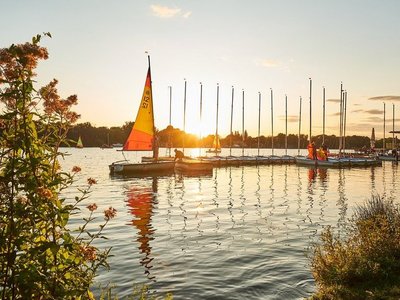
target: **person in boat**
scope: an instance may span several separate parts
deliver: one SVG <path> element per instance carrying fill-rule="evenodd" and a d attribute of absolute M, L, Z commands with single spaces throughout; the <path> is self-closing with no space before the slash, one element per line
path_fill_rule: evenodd
<path fill-rule="evenodd" d="M 394 160 L 398 161 L 398 151 L 395 149 L 392 150 L 392 156 L 396 159 Z"/>
<path fill-rule="evenodd" d="M 308 157 L 309 159 L 313 159 L 313 147 L 312 142 L 310 142 L 307 147 L 308 153 Z"/>
<path fill-rule="evenodd" d="M 175 149 L 174 152 L 175 152 L 175 156 L 174 161 L 179 160 L 177 161 L 182 161 L 182 158 L 184 158 L 184 155 L 182 151 Z"/>
<path fill-rule="evenodd" d="M 322 145 L 321 145 L 318 150 L 317 153 L 317 159 L 320 160 L 326 160 L 325 152 L 324 151 Z"/>
<path fill-rule="evenodd" d="M 312 158 L 313 160 L 317 160 L 317 149 L 315 143 L 316 142 L 313 142 L 311 143 L 312 147 Z"/>

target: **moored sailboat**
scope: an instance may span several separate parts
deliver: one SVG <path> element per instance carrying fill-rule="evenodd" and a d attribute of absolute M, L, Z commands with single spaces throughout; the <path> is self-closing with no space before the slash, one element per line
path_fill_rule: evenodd
<path fill-rule="evenodd" d="M 76 144 L 76 148 L 83 148 L 83 143 L 80 135 Z"/>
<path fill-rule="evenodd" d="M 346 111 L 347 99 L 347 93 L 344 92 L 341 83 L 341 95 L 340 102 L 341 100 L 340 115 L 340 125 L 339 156 L 335 158 L 328 157 L 326 153 L 321 156 L 316 153 L 317 152 L 311 138 L 312 121 L 312 81 L 310 77 L 310 117 L 309 140 L 309 156 L 305 157 L 297 156 L 296 159 L 296 164 L 303 166 L 308 166 L 332 168 L 355 167 L 360 167 L 379 166 L 383 164 L 377 159 L 369 157 L 357 157 L 345 156 L 342 152 L 345 148 Z M 323 123 L 325 127 L 325 119 Z M 323 129 L 324 135 L 325 133 L 325 129 Z M 324 97 L 325 95 L 325 88 L 324 90 Z"/>
<path fill-rule="evenodd" d="M 158 147 L 155 134 L 152 88 L 150 61 L 150 56 L 148 56 L 148 61 L 149 65 L 145 85 L 141 102 L 138 111 L 134 125 L 125 143 L 124 143 L 122 151 L 153 151 L 153 157 L 155 160 L 151 162 L 141 163 L 132 163 L 127 160 L 123 160 L 112 163 L 109 168 L 111 174 L 125 174 L 144 175 L 173 172 L 175 163 L 172 161 L 161 161 L 157 160 L 158 154 Z"/>
<path fill-rule="evenodd" d="M 221 149 L 219 136 L 217 135 L 215 135 L 213 142 L 212 148 L 209 149 L 205 152 L 209 153 L 213 153 L 216 154 L 221 153 Z"/>

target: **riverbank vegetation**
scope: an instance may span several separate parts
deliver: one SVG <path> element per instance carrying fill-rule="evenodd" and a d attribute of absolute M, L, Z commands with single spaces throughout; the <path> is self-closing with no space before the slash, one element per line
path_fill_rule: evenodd
<path fill-rule="evenodd" d="M 357 208 L 351 220 L 344 237 L 335 235 L 331 227 L 327 227 L 322 234 L 320 243 L 314 245 L 311 260 L 311 269 L 317 285 L 317 293 L 310 299 L 400 299 L 400 211 L 398 206 L 377 196 L 373 196 L 365 205 Z"/>
<path fill-rule="evenodd" d="M 81 186 L 74 199 L 66 199 L 59 195 L 74 182 L 75 175 L 82 170 L 78 165 L 69 171 L 61 170 L 58 159 L 62 154 L 59 147 L 67 140 L 68 130 L 79 117 L 71 108 L 77 103 L 77 96 L 73 95 L 63 98 L 57 92 L 57 80 L 55 79 L 40 89 L 35 88 L 35 70 L 39 61 L 49 58 L 47 49 L 40 46 L 41 35 L 37 35 L 29 43 L 14 45 L 0 50 L 0 139 L 0 299 L 94 299 L 90 287 L 99 268 L 108 266 L 106 260 L 110 249 L 101 250 L 95 247 L 95 241 L 102 237 L 103 228 L 117 213 L 112 207 L 106 207 L 100 217 L 104 218 L 104 223 L 98 228 L 89 228 L 89 224 L 99 214 L 95 203 L 83 206 L 83 201 L 87 199 L 96 180 L 88 177 L 86 186 Z M 85 210 L 86 217 L 80 223 L 78 228 L 71 228 L 69 219 L 72 214 L 79 214 L 81 209 Z M 51 37 L 48 32 L 43 36 Z"/>
<path fill-rule="evenodd" d="M 80 135 L 83 140 L 85 147 L 98 147 L 120 143 L 124 143 L 132 128 L 134 122 L 127 122 L 120 127 L 96 127 L 87 122 L 75 125 L 68 132 L 67 138 L 72 141 L 76 141 Z M 161 147 L 182 147 L 185 140 L 185 147 L 190 148 L 201 147 L 208 148 L 212 147 L 214 136 L 213 134 L 200 138 L 193 134 L 189 134 L 179 129 L 169 125 L 167 128 L 158 131 L 159 142 Z M 237 147 L 254 148 L 258 148 L 258 137 L 251 137 L 245 130 L 244 135 L 235 130 L 232 135 L 228 135 L 224 137 L 220 137 L 221 147 Z M 349 149 L 370 149 L 370 141 L 369 137 L 352 135 L 346 137 L 346 147 Z M 325 137 L 325 144 L 332 149 L 339 149 L 339 138 L 334 135 L 329 135 Z M 279 132 L 274 138 L 274 148 L 285 148 L 285 135 Z M 288 134 L 288 149 L 297 149 L 298 145 L 298 134 Z M 271 148 L 272 144 L 271 136 L 260 136 L 260 148 Z M 306 149 L 308 142 L 308 135 L 300 135 L 300 149 Z M 322 145 L 322 135 L 313 136 L 313 140 L 316 142 L 317 146 Z M 381 148 L 383 144 L 383 139 L 376 141 L 376 147 Z M 386 138 L 386 143 L 391 143 L 391 138 Z M 71 146 L 76 146 L 72 142 Z"/>

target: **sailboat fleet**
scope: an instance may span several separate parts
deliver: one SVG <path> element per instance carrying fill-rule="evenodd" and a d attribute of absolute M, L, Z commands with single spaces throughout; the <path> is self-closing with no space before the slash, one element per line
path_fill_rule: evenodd
<path fill-rule="evenodd" d="M 221 149 L 218 132 L 219 84 L 217 89 L 216 131 L 212 148 L 205 152 L 216 154 L 210 157 L 199 157 L 195 159 L 187 157 L 177 160 L 170 156 L 164 157 L 158 157 L 158 141 L 155 133 L 152 86 L 151 75 L 150 56 L 148 56 L 148 70 L 142 97 L 133 127 L 127 139 L 123 145 L 122 152 L 124 159 L 112 163 L 109 168 L 111 174 L 128 174 L 140 176 L 145 176 L 149 174 L 172 173 L 177 171 L 184 172 L 212 172 L 213 167 L 219 166 L 282 163 L 295 163 L 299 165 L 318 167 L 340 167 L 363 166 L 374 166 L 381 165 L 381 161 L 376 157 L 354 157 L 344 154 L 345 143 L 347 94 L 341 84 L 340 115 L 340 141 L 339 155 L 321 160 L 312 155 L 306 156 L 300 156 L 300 139 L 302 98 L 300 98 L 298 145 L 298 155 L 294 157 L 287 155 L 287 96 L 285 95 L 286 128 L 285 141 L 286 152 L 284 156 L 274 156 L 273 109 L 273 92 L 271 88 L 271 134 L 272 156 L 260 156 L 259 152 L 261 96 L 259 92 L 258 150 L 258 155 L 250 157 L 244 155 L 244 140 L 242 144 L 242 156 L 236 157 L 232 155 L 232 139 L 230 147 L 229 156 L 219 156 Z M 153 151 L 153 157 L 143 157 L 141 163 L 132 163 L 125 158 L 124 151 Z M 310 118 L 309 139 L 312 135 L 312 81 L 310 77 L 310 95 L 309 99 L 310 111 Z M 323 93 L 323 143 L 325 132 L 325 87 Z M 242 135 L 244 138 L 244 89 L 242 95 Z M 186 79 L 185 81 L 184 104 L 184 131 L 186 116 Z M 231 137 L 232 130 L 234 87 L 232 85 L 231 126 Z M 202 111 L 202 86 L 200 82 L 200 119 Z M 170 115 L 171 111 L 171 86 L 170 88 Z M 183 154 L 185 149 L 185 143 L 183 139 Z M 311 138 L 308 143 L 312 144 Z"/>

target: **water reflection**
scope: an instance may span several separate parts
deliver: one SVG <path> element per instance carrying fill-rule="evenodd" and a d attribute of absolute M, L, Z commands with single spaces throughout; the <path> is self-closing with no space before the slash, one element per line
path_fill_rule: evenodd
<path fill-rule="evenodd" d="M 228 192 L 228 212 L 229 212 L 232 224 L 232 228 L 234 228 L 236 223 L 234 218 L 233 209 L 234 204 L 233 191 L 233 186 L 232 171 L 232 167 L 229 167 L 228 170 Z"/>
<path fill-rule="evenodd" d="M 139 250 L 144 255 L 140 260 L 141 265 L 145 268 L 145 273 L 148 279 L 155 281 L 155 277 L 151 275 L 150 271 L 153 266 L 152 264 L 153 258 L 151 254 L 152 246 L 151 248 L 150 243 L 154 238 L 154 229 L 151 224 L 152 222 L 153 208 L 157 201 L 157 178 L 153 177 L 151 187 L 132 186 L 127 193 L 127 204 L 129 207 L 130 212 L 134 218 L 131 221 L 131 225 L 135 226 L 138 230 L 137 237 L 137 241 L 139 244 Z"/>
<path fill-rule="evenodd" d="M 137 231 L 135 265 L 129 268 L 136 277 L 147 283 L 144 279 L 152 279 L 151 289 L 164 292 L 173 290 L 177 299 L 210 298 L 232 299 L 255 298 L 251 288 L 257 289 L 260 294 L 272 299 L 299 299 L 307 296 L 315 286 L 304 254 L 310 244 L 316 241 L 323 226 L 330 225 L 336 230 L 341 230 L 347 221 L 349 211 L 367 197 L 372 185 L 382 194 L 382 190 L 390 197 L 394 197 L 398 191 L 396 182 L 397 170 L 388 164 L 385 168 L 358 169 L 345 169 L 301 168 L 291 165 L 247 166 L 221 168 L 214 170 L 213 176 L 188 176 L 181 174 L 165 177 L 134 180 L 128 194 L 128 203 L 134 219 L 131 223 Z M 146 275 L 138 273 L 144 269 Z"/>
<path fill-rule="evenodd" d="M 345 169 L 339 169 L 337 172 L 339 173 L 338 180 L 338 193 L 339 197 L 338 200 L 337 205 L 339 208 L 339 217 L 337 225 L 339 229 L 340 228 L 345 226 L 347 209 L 347 197 L 345 191 L 346 178 L 345 173 Z"/>

